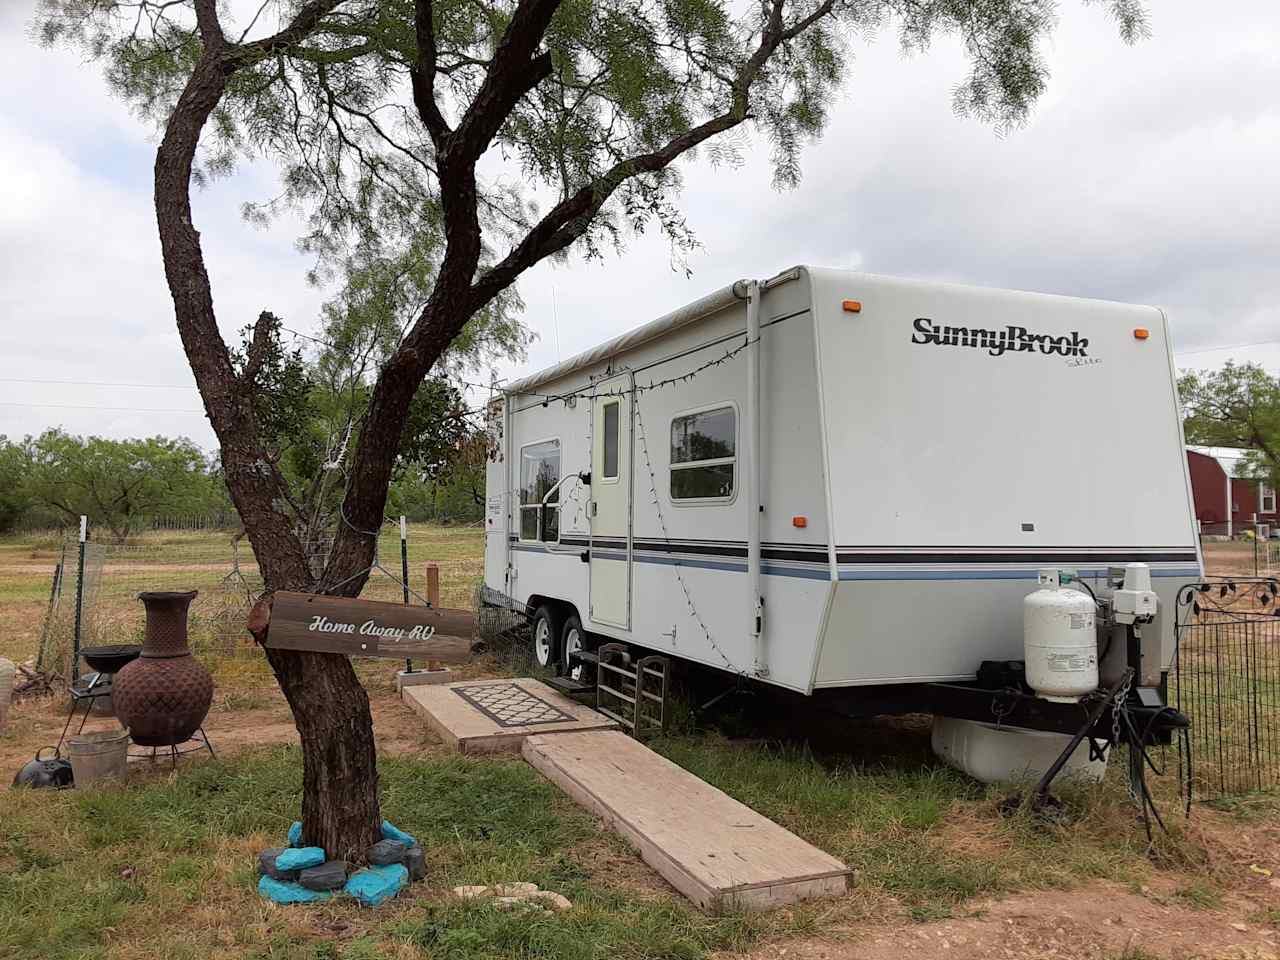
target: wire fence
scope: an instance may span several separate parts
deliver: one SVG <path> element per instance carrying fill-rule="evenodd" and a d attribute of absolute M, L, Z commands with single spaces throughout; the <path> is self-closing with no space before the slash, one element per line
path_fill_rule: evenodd
<path fill-rule="evenodd" d="M 1270 578 L 1226 578 L 1189 585 L 1179 593 L 1177 611 L 1177 653 L 1170 679 L 1170 699 L 1191 720 L 1187 755 L 1182 758 L 1190 774 L 1192 798 L 1205 801 L 1280 788 L 1280 611 L 1277 604 L 1280 582 Z"/>
<path fill-rule="evenodd" d="M 146 614 L 137 595 L 149 591 L 199 591 L 189 613 L 189 638 L 194 653 L 206 661 L 259 656 L 245 627 L 248 612 L 263 590 L 263 578 L 247 538 L 228 531 L 160 531 L 119 544 L 86 541 L 82 553 L 78 535 L 54 544 L 49 603 L 39 637 L 37 667 L 70 677 L 74 650 L 98 645 L 141 643 Z M 406 581 L 411 604 L 427 602 L 428 565 L 436 567 L 439 606 L 471 609 L 482 574 L 483 530 L 409 524 L 402 549 L 399 527 L 390 523 L 379 536 L 376 560 L 361 593 L 362 598 L 404 603 Z M 333 543 L 330 538 L 303 544 L 314 572 L 322 569 Z"/>

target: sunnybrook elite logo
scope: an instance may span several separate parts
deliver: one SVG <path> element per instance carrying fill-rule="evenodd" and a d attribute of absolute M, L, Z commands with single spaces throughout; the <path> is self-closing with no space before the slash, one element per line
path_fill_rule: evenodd
<path fill-rule="evenodd" d="M 913 325 L 915 331 L 911 338 L 911 343 L 984 349 L 992 356 L 1000 356 L 1007 353 L 1038 352 L 1047 355 L 1056 355 L 1071 358 L 1090 358 L 1086 350 L 1090 341 L 1075 331 L 1068 335 L 1057 336 L 1032 333 L 1025 327 L 1011 325 L 999 330 L 945 326 L 939 326 L 931 318 L 916 318 Z"/>

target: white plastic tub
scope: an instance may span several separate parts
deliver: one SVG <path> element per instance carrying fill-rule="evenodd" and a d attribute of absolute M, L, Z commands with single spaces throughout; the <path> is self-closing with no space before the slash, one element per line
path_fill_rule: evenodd
<path fill-rule="evenodd" d="M 1072 739 L 1069 735 L 939 716 L 935 716 L 932 731 L 932 747 L 935 754 L 957 769 L 985 783 L 996 783 L 1039 779 Z M 1065 764 L 1058 778 L 1098 782 L 1105 774 L 1106 760 L 1089 760 L 1089 743 L 1087 739 L 1081 742 Z"/>

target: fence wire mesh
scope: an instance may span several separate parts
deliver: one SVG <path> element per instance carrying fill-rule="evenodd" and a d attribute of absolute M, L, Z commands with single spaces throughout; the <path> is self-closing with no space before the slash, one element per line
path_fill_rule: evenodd
<path fill-rule="evenodd" d="M 1233 578 L 1188 585 L 1179 594 L 1177 612 L 1177 652 L 1170 680 L 1170 700 L 1190 719 L 1189 754 L 1182 759 L 1189 767 L 1192 798 L 1200 800 L 1222 799 L 1280 787 L 1280 609 L 1276 609 L 1280 583 L 1272 578 Z"/>
<path fill-rule="evenodd" d="M 144 608 L 136 596 L 144 591 L 195 590 L 199 592 L 190 609 L 189 636 L 193 652 L 206 661 L 261 657 L 244 627 L 248 612 L 264 588 L 259 566 L 247 539 L 232 531 L 155 531 L 121 543 L 85 543 L 83 576 L 79 565 L 80 545 L 74 536 L 62 544 L 56 555 L 48 612 L 40 633 L 38 659 L 42 667 L 70 677 L 79 608 L 80 647 L 141 642 L 145 624 Z M 475 528 L 409 525 L 407 541 L 409 602 L 425 603 L 427 564 L 435 564 L 439 570 L 440 606 L 470 608 L 483 570 L 483 531 Z M 405 578 L 398 527 L 389 524 L 379 537 L 377 559 L 360 596 L 371 599 L 403 603 Z M 333 543 L 330 539 L 303 544 L 310 563 L 322 566 Z"/>

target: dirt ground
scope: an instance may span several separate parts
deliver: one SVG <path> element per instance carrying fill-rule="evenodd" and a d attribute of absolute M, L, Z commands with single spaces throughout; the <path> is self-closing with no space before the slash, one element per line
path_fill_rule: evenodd
<path fill-rule="evenodd" d="M 215 706 L 206 720 L 205 729 L 215 751 L 220 755 L 232 756 L 244 750 L 279 744 L 297 744 L 298 737 L 289 708 L 277 687 L 257 691 L 256 700 L 267 705 L 246 710 Z M 65 700 L 59 699 L 16 703 L 10 712 L 8 725 L 0 736 L 0 774 L 16 771 L 42 746 L 56 744 L 67 716 Z M 438 743 L 413 713 L 400 702 L 394 691 L 370 691 L 371 707 L 379 752 L 394 755 L 429 750 Z M 108 729 L 117 723 L 112 719 L 90 716 L 85 730 Z M 80 720 L 78 714 L 70 732 L 74 732 Z"/>
<path fill-rule="evenodd" d="M 1003 900 L 971 903 L 964 918 L 922 924 L 871 925 L 850 930 L 840 939 L 803 940 L 768 945 L 748 955 L 753 960 L 901 960 L 905 957 L 945 957 L 951 960 L 1122 960 L 1159 957 L 1175 960 L 1272 960 L 1280 956 L 1280 933 L 1250 920 L 1257 908 L 1252 900 L 1233 897 L 1221 910 L 1198 910 L 1170 902 L 1171 890 L 1161 893 L 1149 888 L 1136 892 L 1116 884 L 1097 881 L 1070 891 L 1046 891 L 1016 895 Z"/>

